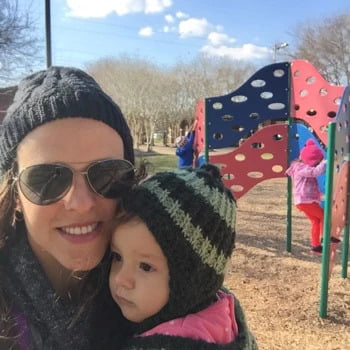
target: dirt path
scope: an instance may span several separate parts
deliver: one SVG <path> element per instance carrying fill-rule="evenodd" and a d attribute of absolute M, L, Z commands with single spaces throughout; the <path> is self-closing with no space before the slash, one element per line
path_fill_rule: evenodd
<path fill-rule="evenodd" d="M 176 148 L 174 147 L 168 146 L 170 147 L 159 146 L 157 145 L 152 147 L 152 148 L 151 152 L 147 153 L 144 152 L 146 152 L 146 148 L 145 145 L 141 145 L 138 149 L 135 149 L 135 154 L 140 154 L 141 152 L 143 156 L 147 155 L 147 154 L 151 155 L 160 154 L 166 154 L 175 155 Z"/>

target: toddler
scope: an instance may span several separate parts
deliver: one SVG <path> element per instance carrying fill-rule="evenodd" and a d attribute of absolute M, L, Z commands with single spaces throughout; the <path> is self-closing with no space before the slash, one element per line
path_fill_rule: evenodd
<path fill-rule="evenodd" d="M 112 237 L 111 246 L 112 262 L 109 281 L 112 296 L 127 319 L 131 321 L 135 335 L 125 343 L 123 349 L 165 350 L 172 349 L 192 350 L 201 349 L 258 349 L 254 338 L 247 326 L 243 312 L 237 299 L 231 294 L 222 288 L 226 266 L 229 261 L 234 246 L 236 207 L 235 201 L 230 191 L 223 186 L 218 168 L 208 164 L 198 169 L 186 168 L 156 174 L 137 186 L 123 199 L 124 216 L 117 218 L 117 225 Z"/>
<path fill-rule="evenodd" d="M 326 162 L 324 159 L 322 150 L 316 145 L 313 139 L 308 139 L 304 147 L 300 153 L 299 159 L 292 162 L 290 167 L 286 170 L 286 174 L 292 178 L 293 184 L 294 203 L 297 208 L 304 213 L 311 223 L 311 253 L 318 255 L 322 254 L 322 247 L 321 242 L 323 231 L 324 210 L 320 205 L 321 193 L 318 186 L 317 177 L 325 173 L 326 167 Z M 339 243 L 338 239 L 332 237 L 331 240 L 334 243 Z"/>

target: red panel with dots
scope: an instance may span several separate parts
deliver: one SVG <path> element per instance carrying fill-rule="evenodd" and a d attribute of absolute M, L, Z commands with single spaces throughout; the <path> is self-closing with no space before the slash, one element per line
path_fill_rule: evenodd
<path fill-rule="evenodd" d="M 341 99 L 344 90 L 344 86 L 335 86 L 326 81 L 320 74 L 315 67 L 305 60 L 295 60 L 291 62 L 291 117 L 305 121 L 306 124 L 313 129 L 318 138 L 325 144 L 327 144 L 327 126 L 329 122 L 334 121 Z"/>
<path fill-rule="evenodd" d="M 201 99 L 197 102 L 195 113 L 195 120 L 197 120 L 197 123 L 195 131 L 194 149 L 196 154 L 196 158 L 197 156 L 204 151 L 205 139 L 205 120 L 204 105 L 204 101 L 205 100 Z"/>
<path fill-rule="evenodd" d="M 263 128 L 255 133 L 238 148 L 231 152 L 220 155 L 210 154 L 210 163 L 215 164 L 220 168 L 225 185 L 232 190 L 236 199 L 241 197 L 258 183 L 267 179 L 285 177 L 285 172 L 287 165 L 287 125 L 283 124 L 275 124 Z"/>
<path fill-rule="evenodd" d="M 342 230 L 345 226 L 346 222 L 347 207 L 348 205 L 347 201 L 349 182 L 350 166 L 350 162 L 345 162 L 342 166 L 337 177 L 337 181 L 334 190 L 333 194 L 332 213 L 332 225 L 331 230 L 332 236 L 339 238 L 341 236 Z"/>
<path fill-rule="evenodd" d="M 331 236 L 340 239 L 341 237 L 342 231 L 346 224 L 346 216 L 348 212 L 348 206 L 350 205 L 348 201 L 349 186 L 350 166 L 350 161 L 343 163 L 343 164 L 337 176 L 335 187 L 333 193 L 331 228 Z M 330 253 L 329 274 L 331 274 L 334 266 L 338 244 L 334 244 L 330 243 Z"/>

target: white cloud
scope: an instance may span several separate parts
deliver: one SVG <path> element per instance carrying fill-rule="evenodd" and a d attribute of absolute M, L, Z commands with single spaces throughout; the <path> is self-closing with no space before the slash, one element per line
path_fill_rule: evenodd
<path fill-rule="evenodd" d="M 171 23 L 173 23 L 175 19 L 174 18 L 172 15 L 168 14 L 169 15 L 165 15 L 165 18 L 166 22 Z"/>
<path fill-rule="evenodd" d="M 175 33 L 177 32 L 177 28 L 175 26 L 171 26 L 165 25 L 163 28 L 163 32 L 166 33 Z"/>
<path fill-rule="evenodd" d="M 209 31 L 211 27 L 211 24 L 204 18 L 199 19 L 195 18 L 190 18 L 190 19 L 182 21 L 179 24 L 179 33 L 181 38 L 184 38 L 192 36 L 202 37 L 206 35 Z"/>
<path fill-rule="evenodd" d="M 148 27 L 150 26 L 142 28 L 141 28 L 138 33 L 141 37 L 142 36 L 148 37 L 153 35 L 153 31 L 152 27 Z"/>
<path fill-rule="evenodd" d="M 166 8 L 171 6 L 172 4 L 172 0 L 145 0 L 145 13 L 157 13 L 161 12 Z M 117 0 L 116 3 L 120 1 L 121 0 Z"/>
<path fill-rule="evenodd" d="M 156 13 L 161 12 L 172 5 L 172 0 L 97 0 L 66 0 L 68 6 L 70 10 L 69 15 L 76 17 L 104 17 L 114 12 L 121 16 L 126 14 L 139 12 L 150 13 Z"/>
<path fill-rule="evenodd" d="M 258 46 L 251 44 L 245 44 L 241 47 L 231 47 L 223 45 L 219 46 L 215 46 L 207 45 L 201 48 L 201 52 L 208 56 L 215 57 L 227 57 L 236 60 L 264 59 L 270 56 L 271 52 L 271 48 Z"/>
<path fill-rule="evenodd" d="M 176 13 L 176 17 L 179 19 L 182 19 L 189 18 L 189 15 L 185 13 L 179 11 L 179 12 Z"/>
<path fill-rule="evenodd" d="M 223 45 L 229 43 L 233 43 L 237 40 L 233 38 L 230 38 L 227 34 L 215 32 L 211 32 L 208 36 L 208 39 L 211 45 L 216 46 Z"/>

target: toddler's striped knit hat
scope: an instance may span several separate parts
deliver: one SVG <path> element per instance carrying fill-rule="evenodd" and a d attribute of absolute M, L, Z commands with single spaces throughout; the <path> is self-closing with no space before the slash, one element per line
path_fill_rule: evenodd
<path fill-rule="evenodd" d="M 142 326 L 137 330 L 141 331 L 161 322 L 195 312 L 210 304 L 215 298 L 218 289 L 222 286 L 226 265 L 234 248 L 235 232 L 236 204 L 233 195 L 222 183 L 219 169 L 213 165 L 207 164 L 198 169 L 183 168 L 168 172 L 162 172 L 156 174 L 134 188 L 125 200 L 124 207 L 127 212 L 141 218 L 155 238 L 167 259 L 170 277 L 169 285 L 170 289 L 169 301 L 159 314 L 144 321 Z"/>

